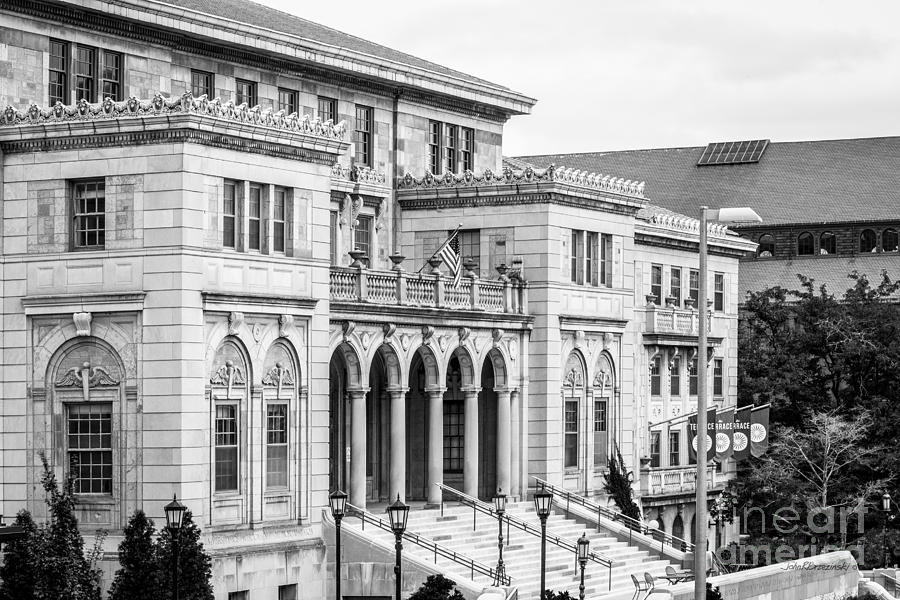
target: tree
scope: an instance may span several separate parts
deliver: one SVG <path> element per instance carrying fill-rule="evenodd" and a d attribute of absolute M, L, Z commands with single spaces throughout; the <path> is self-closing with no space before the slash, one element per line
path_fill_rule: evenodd
<path fill-rule="evenodd" d="M 152 520 L 148 519 L 141 509 L 134 513 L 124 531 L 124 537 L 118 549 L 121 568 L 117 570 L 109 592 L 109 600 L 156 600 L 166 596 L 160 582 L 161 576 L 157 556 L 156 546 L 154 542 L 155 528 Z"/>
<path fill-rule="evenodd" d="M 441 574 L 437 574 L 428 576 L 425 582 L 417 591 L 410 596 L 409 600 L 463 600 L 464 597 L 460 591 L 454 587 L 456 585 L 454 581 L 445 577 Z"/>
<path fill-rule="evenodd" d="M 178 576 L 180 600 L 213 600 L 213 592 L 211 582 L 211 560 L 200 541 L 201 529 L 193 522 L 191 510 L 187 510 L 184 514 L 181 528 L 178 534 L 177 548 L 178 552 Z M 173 550 L 171 533 L 168 528 L 163 528 L 156 547 L 158 569 L 163 574 L 160 578 L 163 585 L 164 598 L 169 598 L 172 587 L 172 572 L 171 567 Z"/>
<path fill-rule="evenodd" d="M 625 515 L 635 520 L 640 521 L 640 511 L 633 499 L 632 492 L 633 473 L 627 470 L 619 446 L 615 445 L 616 453 L 610 459 L 609 470 L 604 476 L 604 489 L 613 499 L 621 512 Z"/>
<path fill-rule="evenodd" d="M 555 592 L 549 589 L 545 591 L 545 600 L 572 600 L 572 597 L 568 591 Z"/>
<path fill-rule="evenodd" d="M 5 545 L 4 560 L 0 570 L 0 600 L 17 600 L 35 597 L 36 582 L 39 578 L 37 567 L 38 563 L 38 558 L 43 552 L 41 546 L 43 541 L 39 531 L 30 514 L 27 510 L 22 510 L 17 515 L 14 525 L 21 527 L 24 533 L 23 537 Z"/>

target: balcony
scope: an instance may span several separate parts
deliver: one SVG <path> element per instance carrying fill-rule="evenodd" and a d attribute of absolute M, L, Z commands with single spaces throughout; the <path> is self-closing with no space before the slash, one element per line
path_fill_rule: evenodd
<path fill-rule="evenodd" d="M 670 334 L 686 336 L 697 336 L 699 332 L 699 311 L 693 308 L 680 308 L 673 306 L 660 306 L 653 304 L 648 304 L 646 308 L 646 332 L 650 334 Z M 711 313 L 707 313 L 708 323 L 711 323 Z"/>
<path fill-rule="evenodd" d="M 687 493 L 693 493 L 696 489 L 696 466 L 683 467 L 646 468 L 641 470 L 641 491 L 643 496 L 677 495 Z M 707 489 L 712 490 L 718 485 L 725 483 L 724 475 L 716 472 L 715 468 L 707 467 Z"/>
<path fill-rule="evenodd" d="M 400 306 L 487 312 L 488 313 L 527 314 L 526 285 L 524 281 L 501 276 L 500 280 L 484 280 L 469 276 L 463 276 L 458 286 L 453 286 L 453 278 L 443 274 L 432 274 L 411 273 L 400 270 L 374 270 L 363 267 L 332 267 L 330 273 L 330 300 L 334 303 L 363 303 L 387 306 Z"/>

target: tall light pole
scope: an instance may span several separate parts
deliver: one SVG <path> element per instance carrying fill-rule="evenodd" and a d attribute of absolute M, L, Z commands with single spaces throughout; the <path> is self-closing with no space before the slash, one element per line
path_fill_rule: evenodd
<path fill-rule="evenodd" d="M 708 329 L 708 254 L 707 231 L 709 221 L 724 223 L 752 223 L 763 221 L 754 210 L 746 207 L 738 208 L 710 209 L 706 206 L 700 206 L 699 256 L 699 298 L 698 365 L 697 448 L 697 461 L 695 506 L 696 522 L 694 558 L 695 598 L 706 598 L 706 560 L 708 525 L 706 469 L 707 465 L 707 437 L 708 433 L 707 414 L 707 351 Z"/>
<path fill-rule="evenodd" d="M 329 495 L 329 502 L 331 511 L 335 524 L 335 572 L 336 600 L 341 600 L 341 521 L 345 513 L 345 508 L 348 495 L 340 490 L 336 490 Z"/>
<path fill-rule="evenodd" d="M 503 518 L 505 513 L 507 501 L 507 496 L 502 493 L 502 489 L 498 488 L 498 493 L 494 498 L 495 511 L 498 517 L 498 526 L 499 530 L 498 541 L 498 546 L 499 554 L 495 577 L 494 585 L 498 587 L 502 586 L 506 577 L 505 566 L 503 560 Z"/>
<path fill-rule="evenodd" d="M 172 546 L 172 596 L 173 600 L 179 600 L 179 563 L 178 555 L 180 540 L 179 539 L 186 507 L 177 500 L 177 496 L 173 493 L 173 501 L 166 505 L 164 509 L 167 522 L 167 528 L 170 534 Z"/>
<path fill-rule="evenodd" d="M 585 569 L 588 559 L 590 542 L 585 533 L 577 540 L 577 557 L 580 568 L 579 600 L 584 600 L 584 592 L 585 588 L 584 583 L 584 575 Z"/>
<path fill-rule="evenodd" d="M 395 545 L 396 554 L 395 573 L 395 600 L 401 600 L 401 591 L 402 571 L 401 567 L 402 537 L 407 525 L 409 506 L 401 501 L 398 493 L 396 501 L 387 507 L 387 511 L 389 515 L 392 529 L 395 535 L 396 542 Z"/>
<path fill-rule="evenodd" d="M 891 498 L 887 491 L 882 495 L 882 509 L 884 513 L 883 529 L 882 533 L 883 551 L 883 568 L 888 568 L 889 560 L 889 554 L 886 542 L 887 525 L 892 516 L 890 513 L 891 511 Z"/>
<path fill-rule="evenodd" d="M 541 559 L 540 588 L 540 596 L 541 600 L 546 600 L 546 589 L 545 585 L 546 565 L 546 522 L 551 510 L 553 498 L 553 494 L 543 489 L 535 493 L 533 498 L 535 509 L 541 523 Z"/>

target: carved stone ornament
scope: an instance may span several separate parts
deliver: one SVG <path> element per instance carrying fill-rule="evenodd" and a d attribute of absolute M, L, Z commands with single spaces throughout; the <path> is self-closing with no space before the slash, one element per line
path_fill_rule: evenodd
<path fill-rule="evenodd" d="M 285 315 L 287 314 L 279 316 L 279 337 L 287 337 L 288 331 L 294 324 L 294 317 L 291 315 Z"/>
<path fill-rule="evenodd" d="M 608 349 L 612 344 L 614 340 L 613 334 L 608 332 L 604 332 L 602 336 L 603 349 Z"/>
<path fill-rule="evenodd" d="M 595 375 L 593 382 L 593 387 L 598 388 L 601 392 L 611 387 L 612 377 L 610 372 L 606 370 L 599 370 Z"/>
<path fill-rule="evenodd" d="M 84 362 L 81 367 L 73 367 L 67 370 L 54 384 L 58 387 L 82 387 L 86 381 L 88 387 L 114 386 L 119 384 L 120 382 L 112 377 L 107 369 L 101 366 L 96 366 L 92 367 L 89 362 Z"/>
<path fill-rule="evenodd" d="M 263 377 L 262 382 L 263 386 L 277 386 L 279 398 L 282 386 L 290 386 L 295 384 L 294 379 L 290 369 L 284 367 L 283 363 L 279 361 L 276 365 L 269 370 L 267 374 Z"/>
<path fill-rule="evenodd" d="M 385 341 L 386 340 L 390 339 L 396 331 L 396 325 L 392 323 L 385 323 L 382 326 Z"/>
<path fill-rule="evenodd" d="M 434 327 L 429 325 L 424 325 L 421 329 L 422 337 L 424 342 L 428 341 L 433 335 L 435 331 Z"/>
<path fill-rule="evenodd" d="M 244 319 L 244 314 L 241 312 L 230 312 L 228 319 L 228 335 L 236 335 L 240 327 L 243 323 Z"/>
<path fill-rule="evenodd" d="M 510 337 L 507 342 L 507 346 L 509 358 L 511 362 L 516 362 L 518 354 L 518 342 L 515 337 Z"/>
<path fill-rule="evenodd" d="M 572 367 L 566 374 L 563 380 L 563 386 L 571 388 L 572 387 L 579 387 L 583 385 L 583 374 L 578 370 Z"/>
<path fill-rule="evenodd" d="M 582 330 L 578 330 L 573 333 L 574 346 L 577 348 L 581 347 L 585 341 L 585 332 Z"/>
<path fill-rule="evenodd" d="M 443 335 L 438 337 L 438 345 L 441 351 L 443 352 L 447 349 L 449 345 L 449 341 L 447 336 Z"/>
<path fill-rule="evenodd" d="M 246 383 L 244 376 L 240 367 L 234 365 L 233 361 L 228 360 L 214 372 L 210 379 L 210 383 L 214 385 L 225 385 L 230 387 L 232 385 L 240 385 Z"/>
<path fill-rule="evenodd" d="M 76 330 L 76 336 L 91 336 L 91 328 L 92 314 L 89 312 L 77 312 L 73 314 L 73 320 Z"/>
<path fill-rule="evenodd" d="M 412 338 L 407 334 L 403 334 L 400 338 L 401 346 L 405 352 L 411 347 Z"/>
<path fill-rule="evenodd" d="M 361 342 L 364 350 L 368 350 L 369 347 L 372 341 L 373 335 L 367 331 L 362 333 L 361 338 Z"/>
<path fill-rule="evenodd" d="M 259 342 L 262 336 L 264 329 L 264 325 L 258 322 L 253 325 L 251 330 L 253 338 L 256 342 Z"/>
<path fill-rule="evenodd" d="M 356 325 L 354 321 L 344 321 L 342 324 L 342 329 L 344 341 L 348 340 L 348 339 L 352 334 L 355 329 Z"/>
<path fill-rule="evenodd" d="M 468 338 L 470 334 L 470 328 L 466 327 L 458 327 L 458 335 L 460 343 L 464 342 Z"/>
<path fill-rule="evenodd" d="M 493 344 L 495 347 L 501 342 L 503 338 L 504 332 L 501 328 L 496 328 L 492 330 L 492 336 Z"/>

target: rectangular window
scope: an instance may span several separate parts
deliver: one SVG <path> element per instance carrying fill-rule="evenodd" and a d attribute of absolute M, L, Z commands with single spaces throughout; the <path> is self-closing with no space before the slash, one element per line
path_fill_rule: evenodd
<path fill-rule="evenodd" d="M 112 405 L 108 403 L 81 403 L 67 405 L 67 440 L 69 465 L 75 474 L 75 494 L 112 494 L 112 438 L 111 434 L 112 418 Z"/>
<path fill-rule="evenodd" d="M 612 287 L 612 236 L 608 234 L 601 234 L 600 245 L 600 284 L 607 287 Z"/>
<path fill-rule="evenodd" d="M 594 434 L 593 463 L 595 467 L 600 467 L 606 464 L 607 454 L 607 399 L 594 400 L 593 430 Z"/>
<path fill-rule="evenodd" d="M 564 450 L 565 458 L 565 468 L 578 467 L 578 425 L 578 400 L 566 398 L 565 402 L 565 414 L 564 418 L 565 426 L 565 446 Z"/>
<path fill-rule="evenodd" d="M 725 307 L 725 292 L 724 273 L 714 273 L 714 311 L 723 312 Z"/>
<path fill-rule="evenodd" d="M 442 126 L 441 122 L 431 121 L 429 123 L 428 145 L 429 151 L 429 168 L 432 174 L 441 174 L 441 130 Z"/>
<path fill-rule="evenodd" d="M 242 591 L 228 592 L 228 600 L 249 600 L 249 590 L 244 590 Z"/>
<path fill-rule="evenodd" d="M 249 189 L 248 242 L 249 249 L 258 251 L 261 250 L 261 206 L 262 186 L 255 184 L 251 184 Z"/>
<path fill-rule="evenodd" d="M 87 248 L 96 249 L 105 247 L 105 180 L 95 180 L 75 183 L 73 187 L 73 247 L 78 248 Z"/>
<path fill-rule="evenodd" d="M 373 163 L 372 149 L 373 149 L 372 139 L 373 127 L 373 108 L 357 105 L 356 112 L 354 140 L 356 153 L 355 162 L 361 165 L 372 167 Z"/>
<path fill-rule="evenodd" d="M 449 124 L 444 124 L 443 147 L 443 159 L 442 166 L 444 172 L 456 173 L 458 164 L 457 161 L 457 126 Z"/>
<path fill-rule="evenodd" d="M 573 283 L 584 284 L 584 231 L 576 230 L 572 230 L 571 235 L 571 259 L 570 278 Z"/>
<path fill-rule="evenodd" d="M 215 421 L 215 491 L 219 492 L 226 491 L 238 491 L 238 427 L 237 406 L 232 404 L 221 404 L 216 406 Z"/>
<path fill-rule="evenodd" d="M 603 432 L 607 431 L 607 404 L 606 400 L 594 400 L 594 432 Z"/>
<path fill-rule="evenodd" d="M 278 600 L 297 600 L 297 584 L 288 584 L 279 586 L 278 593 Z"/>
<path fill-rule="evenodd" d="M 669 448 L 668 446 L 669 454 L 669 466 L 678 466 L 680 463 L 680 431 L 670 431 L 668 438 Z"/>
<path fill-rule="evenodd" d="M 122 101 L 122 54 L 105 50 L 101 50 L 100 55 L 101 100 L 108 97 L 116 101 Z"/>
<path fill-rule="evenodd" d="M 677 267 L 672 267 L 670 274 L 670 296 L 674 298 L 674 306 L 679 307 L 681 306 L 681 269 Z"/>
<path fill-rule="evenodd" d="M 74 71 L 75 93 L 75 101 L 77 102 L 83 99 L 89 102 L 94 102 L 96 95 L 96 50 L 90 47 L 76 46 L 75 50 Z"/>
<path fill-rule="evenodd" d="M 654 431 L 650 433 L 650 467 L 659 467 L 660 465 L 661 444 L 660 437 L 660 432 Z"/>
<path fill-rule="evenodd" d="M 59 102 L 64 104 L 68 104 L 69 100 L 68 77 L 69 61 L 69 46 L 66 42 L 55 40 L 50 40 L 49 73 L 49 104 L 52 106 Z"/>
<path fill-rule="evenodd" d="M 223 228 L 222 235 L 224 247 L 236 249 L 236 227 L 237 205 L 237 182 L 225 181 L 224 186 L 223 209 Z"/>
<path fill-rule="evenodd" d="M 474 166 L 473 158 L 474 154 L 474 130 L 470 128 L 460 127 L 459 154 L 459 163 L 462 171 L 473 170 Z"/>
<path fill-rule="evenodd" d="M 659 356 L 652 359 L 650 375 L 650 393 L 654 396 L 659 396 L 661 393 L 661 360 Z"/>
<path fill-rule="evenodd" d="M 444 472 L 462 473 L 464 464 L 464 402 L 459 400 L 445 400 L 443 404 L 443 443 L 444 447 L 443 456 Z"/>
<path fill-rule="evenodd" d="M 431 172 L 439 175 L 446 171 L 455 173 L 474 169 L 474 152 L 475 148 L 474 129 L 463 127 L 453 124 L 429 120 L 428 141 L 429 160 L 428 165 Z"/>
<path fill-rule="evenodd" d="M 597 286 L 599 283 L 598 261 L 599 243 L 599 234 L 595 232 L 587 232 L 587 238 L 585 260 L 585 280 L 587 285 Z"/>
<path fill-rule="evenodd" d="M 693 300 L 694 306 L 699 309 L 699 271 L 695 270 L 689 270 L 689 298 Z"/>
<path fill-rule="evenodd" d="M 461 261 L 471 260 L 480 264 L 480 230 L 461 230 L 458 234 L 459 251 Z"/>
<path fill-rule="evenodd" d="M 257 105 L 257 90 L 256 83 L 248 80 L 236 79 L 235 105 L 247 104 L 248 107 L 253 107 Z"/>
<path fill-rule="evenodd" d="M 273 251 L 283 253 L 285 252 L 286 218 L 286 208 L 287 196 L 285 188 L 275 187 L 274 192 L 273 221 Z"/>
<path fill-rule="evenodd" d="M 191 91 L 194 97 L 199 97 L 205 94 L 208 98 L 212 98 L 215 96 L 214 89 L 214 76 L 212 73 L 198 70 L 191 70 Z"/>
<path fill-rule="evenodd" d="M 359 216 L 357 219 L 357 225 L 354 231 L 354 241 L 355 249 L 365 252 L 365 255 L 371 259 L 371 250 L 372 228 L 373 218 L 370 216 Z"/>
<path fill-rule="evenodd" d="M 675 357 L 670 368 L 670 395 L 674 397 L 680 396 L 680 376 L 681 362 L 680 357 Z"/>
<path fill-rule="evenodd" d="M 650 292 L 654 297 L 652 303 L 657 305 L 661 305 L 662 291 L 662 265 L 651 265 L 651 285 Z"/>
<path fill-rule="evenodd" d="M 698 359 L 694 358 L 688 365 L 689 384 L 689 395 L 694 396 L 698 395 Z"/>
<path fill-rule="evenodd" d="M 282 88 L 278 88 L 278 110 L 283 110 L 286 116 L 297 112 L 297 92 L 293 90 Z"/>
<path fill-rule="evenodd" d="M 334 123 L 338 121 L 337 99 L 320 96 L 318 98 L 318 117 L 323 122 L 330 120 Z"/>
<path fill-rule="evenodd" d="M 266 484 L 267 488 L 280 487 L 288 487 L 288 409 L 287 404 L 271 404 L 267 406 L 266 459 Z"/>
<path fill-rule="evenodd" d="M 332 265 L 338 265 L 338 215 L 337 211 L 330 211 L 330 260 Z"/>
<path fill-rule="evenodd" d="M 724 372 L 723 359 L 717 358 L 713 360 L 713 396 L 722 396 L 724 391 Z"/>

